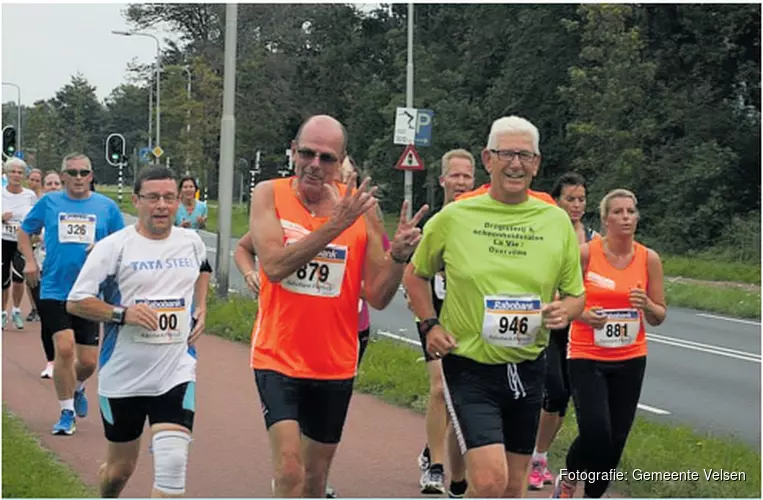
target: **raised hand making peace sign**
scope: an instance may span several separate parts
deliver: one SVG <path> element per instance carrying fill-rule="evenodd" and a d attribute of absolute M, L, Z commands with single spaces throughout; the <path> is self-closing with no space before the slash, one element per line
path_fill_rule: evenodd
<path fill-rule="evenodd" d="M 409 202 L 405 200 L 402 205 L 399 222 L 393 239 L 390 248 L 390 252 L 394 259 L 401 261 L 407 260 L 413 253 L 417 245 L 421 238 L 421 230 L 418 225 L 423 217 L 429 210 L 428 205 L 423 205 L 409 221 L 407 217 L 408 207 Z"/>

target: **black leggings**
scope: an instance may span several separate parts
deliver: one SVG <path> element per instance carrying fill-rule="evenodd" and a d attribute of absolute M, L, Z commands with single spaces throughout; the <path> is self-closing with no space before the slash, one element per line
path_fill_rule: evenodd
<path fill-rule="evenodd" d="M 42 343 L 47 362 L 53 362 L 55 357 L 55 351 L 52 337 L 48 336 L 44 334 L 41 327 L 41 335 Z M 33 302 L 34 308 L 39 312 L 40 288 L 39 281 L 36 287 L 30 287 L 31 295 Z"/>
<path fill-rule="evenodd" d="M 617 467 L 634 420 L 640 396 L 646 364 L 646 356 L 623 361 L 611 362 L 577 359 L 568 360 L 569 373 L 573 400 L 576 412 L 579 434 L 570 447 L 566 459 L 566 465 L 569 472 L 605 472 Z M 592 498 L 600 498 L 608 488 L 609 481 L 598 480 L 585 482 L 585 495 Z"/>
<path fill-rule="evenodd" d="M 553 413 L 558 413 L 560 417 L 565 416 L 570 397 L 570 391 L 567 361 L 567 348 L 569 327 L 559 330 L 551 330 L 549 344 L 547 348 L 547 365 L 543 403 L 543 408 L 546 412 Z"/>

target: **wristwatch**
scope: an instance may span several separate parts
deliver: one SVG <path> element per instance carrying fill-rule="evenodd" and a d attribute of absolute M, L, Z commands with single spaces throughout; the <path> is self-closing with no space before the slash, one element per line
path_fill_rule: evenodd
<path fill-rule="evenodd" d="M 419 332 L 422 336 L 426 336 L 431 329 L 435 326 L 440 324 L 439 319 L 435 317 L 426 319 L 419 322 Z"/>
<path fill-rule="evenodd" d="M 112 309 L 111 321 L 120 325 L 125 325 L 125 316 L 126 308 L 118 306 Z"/>

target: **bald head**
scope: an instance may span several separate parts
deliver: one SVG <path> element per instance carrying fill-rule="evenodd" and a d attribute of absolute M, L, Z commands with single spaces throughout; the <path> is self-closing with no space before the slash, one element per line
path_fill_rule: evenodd
<path fill-rule="evenodd" d="M 339 139 L 340 143 L 339 153 L 344 155 L 347 147 L 347 133 L 345 127 L 336 119 L 328 115 L 314 115 L 305 120 L 299 129 L 295 138 L 295 142 L 299 144 L 302 137 L 306 135 L 314 136 L 315 135 L 320 135 L 328 139 L 336 137 Z"/>

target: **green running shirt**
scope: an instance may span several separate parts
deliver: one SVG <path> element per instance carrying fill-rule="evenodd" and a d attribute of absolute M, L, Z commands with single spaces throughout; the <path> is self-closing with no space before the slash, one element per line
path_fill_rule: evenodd
<path fill-rule="evenodd" d="M 455 337 L 458 346 L 452 353 L 486 364 L 516 363 L 537 358 L 548 344 L 549 332 L 542 325 L 539 309 L 552 301 L 558 289 L 564 295 L 579 296 L 584 293 L 578 239 L 569 217 L 563 209 L 531 197 L 521 204 L 511 205 L 496 201 L 488 193 L 448 204 L 425 224 L 422 238 L 411 261 L 419 277 L 430 278 L 444 266 L 448 288 L 439 319 L 444 328 Z"/>

